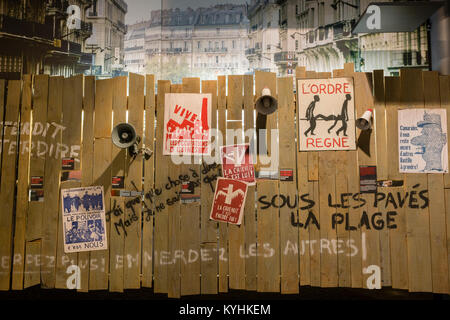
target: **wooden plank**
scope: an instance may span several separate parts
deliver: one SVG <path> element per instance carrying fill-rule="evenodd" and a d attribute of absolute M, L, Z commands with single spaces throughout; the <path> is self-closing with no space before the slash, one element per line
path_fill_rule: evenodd
<path fill-rule="evenodd" d="M 450 76 L 439 76 L 440 92 L 441 103 L 441 107 L 446 109 L 447 111 L 447 115 L 449 115 L 450 113 Z M 446 174 L 444 174 L 444 184 L 445 188 L 450 188 L 450 172 Z M 447 116 L 447 128 L 450 127 L 450 117 Z M 450 148 L 448 148 L 449 149 L 448 151 L 450 156 Z"/>
<path fill-rule="evenodd" d="M 93 185 L 93 170 L 94 162 L 93 164 L 94 144 L 94 116 L 95 94 L 95 76 L 89 76 L 84 78 L 83 119 L 83 135 L 82 142 L 81 165 L 82 172 L 81 173 L 81 182 L 83 187 L 88 187 Z M 89 275 L 90 253 L 87 251 L 78 253 L 78 265 L 80 268 L 80 288 L 78 291 L 83 292 L 87 292 L 89 288 Z"/>
<path fill-rule="evenodd" d="M 154 209 L 155 211 L 154 203 L 148 200 L 148 196 L 144 200 L 145 205 L 143 215 L 142 246 L 142 287 L 146 287 L 151 288 L 153 281 L 153 237 Z M 145 115 L 145 128 L 144 141 L 145 147 L 154 152 L 155 124 L 155 75 L 146 75 Z M 155 158 L 153 154 L 149 160 L 144 160 L 144 194 L 147 195 L 154 189 L 154 166 Z"/>
<path fill-rule="evenodd" d="M 279 98 L 278 105 L 278 120 L 280 124 L 279 131 L 279 154 L 281 154 L 279 166 L 280 170 L 292 170 L 293 177 L 292 181 L 280 181 L 280 196 L 283 195 L 287 200 L 286 204 L 280 208 L 280 222 L 281 274 L 281 293 L 299 293 L 299 261 L 298 252 L 299 228 L 291 224 L 291 214 L 297 215 L 296 205 L 297 200 L 296 175 L 296 153 L 297 147 L 295 143 L 296 137 L 296 130 L 294 121 L 292 121 L 295 117 L 295 108 L 293 90 L 293 82 L 291 77 L 287 77 L 278 79 L 278 94 Z"/>
<path fill-rule="evenodd" d="M 228 292 L 228 224 L 223 223 L 219 223 L 219 237 L 218 244 L 219 248 L 218 253 L 219 285 L 219 292 Z M 218 128 L 221 133 L 223 141 L 222 140 L 222 145 L 226 145 L 226 88 L 226 76 L 218 76 Z"/>
<path fill-rule="evenodd" d="M 61 233 L 58 228 L 58 222 L 60 218 L 61 211 L 60 206 L 60 185 L 61 163 L 61 155 L 60 150 L 53 156 L 46 154 L 44 184 L 44 197 L 46 194 L 46 201 L 44 202 L 43 229 L 43 233 L 41 253 L 41 261 L 44 261 L 41 267 L 41 286 L 44 288 L 54 288 L 56 283 L 56 266 L 58 231 Z M 48 81 L 48 106 L 47 113 L 49 122 L 62 125 L 63 84 L 63 77 L 51 77 Z M 47 145 L 52 144 L 62 144 L 62 130 L 58 130 L 51 135 L 47 135 L 46 140 Z M 35 94 L 39 94 L 38 93 L 35 86 Z"/>
<path fill-rule="evenodd" d="M 359 117 L 367 110 L 367 106 L 374 106 L 372 83 L 372 74 L 359 72 L 354 74 L 355 90 L 355 116 Z M 380 242 L 379 231 L 372 227 L 371 228 L 361 227 L 361 249 L 368 254 L 362 256 L 362 269 L 366 268 L 371 265 L 380 266 Z M 358 166 L 376 166 L 376 155 L 375 138 L 372 130 L 363 131 L 357 128 L 356 131 L 356 136 L 358 140 Z M 368 194 L 362 194 L 361 197 L 366 200 L 366 204 L 359 209 L 362 215 L 365 213 L 370 217 L 380 210 L 373 206 L 376 194 L 370 193 Z M 364 281 L 367 277 L 365 273 L 363 276 L 363 288 L 367 288 L 367 281 Z"/>
<path fill-rule="evenodd" d="M 320 216 L 319 220 L 320 226 L 320 253 L 321 287 L 338 287 L 338 271 L 337 256 L 333 253 L 331 245 L 332 241 L 336 241 L 337 234 L 335 229 L 332 229 L 330 222 L 332 215 L 336 213 L 336 208 L 330 207 L 328 204 L 328 198 L 330 194 L 332 195 L 336 194 L 336 152 L 332 151 L 319 152 L 319 200 Z"/>
<path fill-rule="evenodd" d="M 180 203 L 181 218 L 180 220 L 181 226 L 189 226 L 189 229 L 185 227 L 181 227 L 181 248 L 185 253 L 194 251 L 198 253 L 200 252 L 200 232 L 199 228 L 200 216 L 200 202 L 194 202 L 190 203 Z M 181 295 L 193 295 L 200 294 L 200 259 L 197 259 L 186 264 L 181 264 Z M 185 175 L 189 174 L 194 182 L 198 182 L 199 186 L 193 189 L 195 194 L 201 195 L 201 185 L 199 180 L 201 171 L 199 163 L 200 157 L 194 156 L 192 159 L 192 164 L 184 164 L 180 165 L 180 174 Z M 182 80 L 184 93 L 200 93 L 200 78 L 185 78 Z"/>
<path fill-rule="evenodd" d="M 450 221 L 450 189 L 444 189 L 445 196 L 446 212 L 446 222 L 447 220 L 446 227 L 446 233 L 447 249 L 448 265 L 450 266 L 450 244 L 449 246 L 450 240 L 450 224 L 447 222 Z M 449 279 L 450 277 L 450 268 L 449 269 Z"/>
<path fill-rule="evenodd" d="M 139 205 L 129 206 L 125 206 L 125 217 L 130 220 L 131 224 L 127 229 L 127 236 L 125 237 L 124 254 L 127 258 L 127 262 L 124 266 L 124 289 L 136 289 L 140 288 L 141 252 L 141 231 L 142 208 L 140 202 Z M 144 82 L 145 78 L 143 76 L 131 73 L 129 76 L 129 90 L 128 113 L 128 123 L 134 126 L 137 134 L 142 138 L 144 133 Z M 143 173 L 143 157 L 140 155 L 134 159 L 131 157 L 127 157 L 127 164 L 126 168 L 127 172 L 125 179 L 125 189 L 139 192 L 143 191 L 142 181 Z M 141 141 L 140 147 L 143 146 Z"/>
<path fill-rule="evenodd" d="M 127 259 L 124 255 L 125 232 L 123 228 L 124 222 L 125 202 L 130 200 L 120 196 L 120 190 L 117 190 L 119 194 L 118 196 L 111 194 L 111 213 L 105 217 L 110 220 L 110 227 L 109 246 L 110 250 L 109 263 L 110 267 L 109 288 L 110 292 L 123 292 L 124 286 L 124 264 L 128 263 Z M 113 81 L 112 106 L 113 116 L 113 127 L 121 123 L 126 123 L 127 99 L 127 77 L 115 77 Z M 125 177 L 125 163 L 127 155 L 127 149 L 121 149 L 112 144 L 112 152 L 111 157 L 112 161 L 111 168 L 111 177 Z"/>
<path fill-rule="evenodd" d="M 159 80 L 157 86 L 158 90 L 156 110 L 157 119 L 155 153 L 154 153 L 156 169 L 155 174 L 155 195 L 154 199 L 156 208 L 154 220 L 155 220 L 154 237 L 154 293 L 168 293 L 168 279 L 167 264 L 163 258 L 163 254 L 167 256 L 169 242 L 168 235 L 168 208 L 165 203 L 166 195 L 162 193 L 168 177 L 168 163 L 163 155 L 164 116 L 164 111 L 165 93 L 170 93 L 170 81 L 165 81 Z M 162 191 L 157 193 L 156 190 Z"/>
<path fill-rule="evenodd" d="M 401 91 L 401 82 L 399 77 L 385 77 L 386 124 L 386 137 L 395 137 L 395 139 L 390 139 L 386 147 L 386 151 L 389 156 L 387 160 L 387 167 L 388 179 L 403 179 L 403 175 L 399 174 L 398 163 L 398 108 L 400 107 Z M 397 228 L 389 230 L 389 237 L 392 287 L 396 289 L 408 289 L 408 266 L 406 226 L 406 211 L 405 207 L 401 208 L 395 208 L 391 203 L 386 207 L 386 211 L 397 211 L 396 223 Z M 390 192 L 394 194 L 403 190 L 403 188 L 393 188 L 380 188 L 380 191 L 386 193 Z"/>
<path fill-rule="evenodd" d="M 243 76 L 237 75 L 229 75 L 228 78 L 227 116 L 227 144 L 230 145 L 243 143 L 242 117 L 243 97 Z M 244 223 L 239 226 L 229 224 L 228 229 L 229 237 L 228 241 L 229 253 L 229 288 L 241 290 L 245 289 L 245 260 L 241 254 L 241 248 L 244 249 L 245 239 L 245 220 Z"/>
<path fill-rule="evenodd" d="M 24 128 L 31 125 L 31 117 L 32 83 L 32 79 L 31 75 L 23 75 L 22 102 L 20 117 L 21 126 L 20 135 L 20 139 L 18 161 L 18 170 L 17 185 L 15 229 L 14 236 L 14 254 L 13 265 L 12 290 L 22 290 L 24 281 L 24 265 L 26 230 L 26 223 L 28 207 L 28 188 L 29 174 L 30 156 L 31 134 L 30 130 Z M 41 270 L 37 270 L 38 284 L 40 280 L 39 274 Z M 40 252 L 40 245 L 38 255 Z"/>
<path fill-rule="evenodd" d="M 386 124 L 385 92 L 384 85 L 384 70 L 374 70 L 373 74 L 374 92 L 374 127 L 375 133 L 376 155 L 377 176 L 377 180 L 388 180 L 388 160 L 387 147 Z M 391 286 L 391 264 L 390 257 L 389 234 L 389 229 L 386 227 L 379 231 L 380 247 L 380 262 L 382 281 L 382 286 Z"/>
<path fill-rule="evenodd" d="M 257 287 L 257 260 L 254 252 L 256 248 L 257 239 L 256 236 L 256 201 L 255 196 L 256 190 L 256 186 L 250 186 L 249 185 L 244 210 L 245 236 L 246 258 L 245 267 L 246 279 L 245 289 L 248 290 L 256 291 Z M 244 119 L 245 143 L 251 143 L 250 148 L 253 148 L 255 130 L 254 121 L 254 82 L 253 75 L 244 75 L 243 81 L 244 91 L 243 103 L 244 105 Z M 256 150 L 251 150 L 254 160 L 256 157 L 254 151 Z M 249 133 L 246 132 L 251 132 L 251 138 Z"/>
<path fill-rule="evenodd" d="M 79 75 L 73 77 L 64 79 L 63 84 L 63 88 L 62 125 L 66 128 L 62 133 L 62 143 L 68 147 L 61 151 L 61 158 L 71 157 L 75 160 L 74 170 L 80 170 L 81 164 L 80 150 L 82 130 L 83 75 Z M 56 273 L 56 280 L 55 287 L 59 289 L 65 289 L 67 282 L 67 268 L 71 265 L 78 265 L 77 253 L 64 253 L 64 238 L 62 216 L 63 216 L 62 209 L 59 207 L 58 240 L 57 250 Z M 61 181 L 61 190 L 66 189 L 81 187 L 81 181 Z M 61 162 L 58 164 L 61 166 Z"/>
<path fill-rule="evenodd" d="M 430 232 L 432 279 L 432 289 L 433 293 L 438 293 L 445 294 L 449 292 L 449 272 L 447 250 L 446 227 L 445 201 L 444 182 L 443 174 L 435 174 L 428 174 L 429 204 Z M 440 87 L 439 75 L 437 71 L 428 71 L 423 73 L 424 98 L 425 108 L 441 108 Z"/>
<path fill-rule="evenodd" d="M 31 139 L 32 144 L 30 158 L 30 177 L 43 177 L 44 173 L 46 156 L 46 138 L 44 132 L 49 124 L 47 120 L 48 92 L 48 80 L 50 78 L 46 75 L 40 75 L 35 77 L 35 92 L 33 98 L 33 131 Z M 44 202 L 38 201 L 30 201 L 28 211 L 26 231 L 26 240 L 29 241 L 35 240 L 41 238 L 42 232 L 41 228 L 43 219 Z"/>
<path fill-rule="evenodd" d="M 201 240 L 200 257 L 205 253 L 205 258 L 201 260 L 201 294 L 218 294 L 218 283 L 217 278 L 218 270 L 217 251 L 218 223 L 209 219 L 214 193 L 214 189 L 216 177 L 220 175 L 220 168 L 219 161 L 213 161 L 220 156 L 216 154 L 216 147 L 211 152 L 211 157 L 203 157 L 201 176 L 202 183 L 201 202 Z M 211 110 L 212 114 L 211 121 L 211 130 L 217 130 L 217 80 L 210 80 L 208 81 L 202 81 L 202 93 L 209 93 L 212 97 Z M 216 133 L 214 140 L 217 146 L 218 137 Z"/>
<path fill-rule="evenodd" d="M 305 228 L 299 228 L 299 284 L 302 286 L 307 285 L 316 286 L 320 286 L 320 253 L 315 252 L 310 244 L 310 240 L 316 243 L 320 241 L 320 231 L 311 225 Z M 298 219 L 304 222 L 310 211 L 317 217 L 319 217 L 318 203 L 312 207 L 306 206 L 300 205 L 300 199 L 305 198 L 319 200 L 314 197 L 314 186 L 318 187 L 317 181 L 309 181 L 308 158 L 309 152 L 299 152 L 297 148 L 297 162 L 298 206 Z M 298 85 L 298 79 L 306 79 L 306 72 L 305 67 L 297 67 L 296 72 L 296 88 Z M 298 106 L 298 92 L 295 97 L 297 101 L 296 108 L 296 116 L 298 120 L 300 117 Z M 296 134 L 298 140 L 298 121 L 296 121 Z"/>
<path fill-rule="evenodd" d="M 39 263 L 37 263 L 37 257 L 40 257 L 41 251 L 41 240 L 36 240 L 34 241 L 28 242 L 26 255 L 25 262 L 27 271 L 24 275 L 24 279 L 23 287 L 26 288 L 39 284 L 41 280 L 40 275 L 41 270 Z"/>
<path fill-rule="evenodd" d="M 113 81 L 111 78 L 104 80 L 97 80 L 95 83 L 95 110 L 94 123 L 93 180 L 93 186 L 104 186 L 104 208 L 105 212 L 111 212 L 111 166 L 112 144 L 111 139 L 112 125 Z M 109 250 L 90 251 L 89 290 L 106 290 L 108 287 L 109 259 Z M 111 220 L 107 220 L 105 226 L 108 243 L 108 248 L 110 248 L 110 228 Z"/>
<path fill-rule="evenodd" d="M 17 80 L 10 80 L 8 83 L 8 92 L 4 118 L 5 124 L 3 141 L 4 145 L 2 154 L 2 166 L 1 174 L 2 178 L 0 186 L 0 203 L 2 203 L 2 209 L 0 213 L 0 257 L 2 261 L 0 268 L 0 291 L 5 290 L 9 290 L 10 286 L 10 281 L 12 261 L 11 262 L 12 244 L 12 236 L 14 200 L 16 177 L 15 171 L 17 155 L 17 146 L 14 133 L 18 128 L 19 113 L 21 94 L 21 81 Z"/>
<path fill-rule="evenodd" d="M 428 208 L 408 208 L 406 218 L 407 228 L 409 290 L 411 292 L 432 292 L 432 274 L 430 244 L 430 227 L 429 212 Z M 400 73 L 401 85 L 401 104 L 403 108 L 424 108 L 424 103 L 422 70 L 409 69 L 401 69 Z M 411 191 L 415 185 L 420 184 L 420 189 L 428 189 L 427 175 L 423 174 L 404 174 L 405 178 L 404 187 L 405 191 Z"/>
<path fill-rule="evenodd" d="M 183 252 L 187 256 L 189 255 L 189 251 L 184 251 L 182 244 L 183 238 L 182 240 L 181 208 L 180 201 L 177 201 L 175 204 L 171 205 L 168 214 L 168 228 L 169 250 L 170 255 L 174 257 L 172 262 L 168 266 L 168 298 L 180 298 L 181 294 L 181 275 L 182 261 L 185 265 L 189 260 L 182 260 L 177 253 Z M 180 165 L 175 164 L 170 156 L 166 156 L 168 164 L 168 175 L 172 181 L 177 181 L 179 176 L 186 173 L 185 171 L 181 172 Z M 181 186 L 171 186 L 171 188 L 167 191 L 167 196 L 169 199 L 176 198 L 181 191 Z M 183 93 L 183 84 L 173 84 L 170 89 L 170 93 Z M 195 225 L 189 225 L 189 229 L 194 228 L 195 233 Z M 183 225 L 184 232 L 187 232 L 187 228 Z"/>
<path fill-rule="evenodd" d="M 279 209 L 272 206 L 263 210 L 260 202 L 258 200 L 257 216 L 257 287 L 257 291 L 262 292 L 280 292 L 280 254 L 279 247 L 280 243 L 279 234 Z M 276 96 L 277 90 L 276 75 L 273 73 L 256 71 L 255 76 L 256 99 L 260 96 L 264 87 L 270 88 L 272 96 Z M 279 184 L 278 180 L 258 180 L 256 185 L 258 199 L 262 196 L 266 196 L 269 199 L 279 195 Z M 269 163 L 263 166 L 261 159 L 266 158 L 268 156 L 259 154 L 257 158 L 257 164 L 258 168 L 267 168 L 269 165 L 269 170 L 278 171 L 279 167 L 278 150 L 275 146 L 271 149 L 271 135 L 267 134 L 266 138 L 268 151 L 269 155 L 276 163 Z M 278 128 L 277 118 L 279 112 L 275 112 L 267 116 L 267 132 Z"/>

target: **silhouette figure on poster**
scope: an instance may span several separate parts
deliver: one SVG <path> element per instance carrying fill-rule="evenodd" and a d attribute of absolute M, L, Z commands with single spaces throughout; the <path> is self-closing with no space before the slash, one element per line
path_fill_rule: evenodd
<path fill-rule="evenodd" d="M 66 244 L 70 244 L 86 242 L 101 241 L 103 240 L 104 229 L 101 218 L 96 220 L 92 220 L 84 221 L 78 222 L 76 221 L 71 223 L 71 229 L 66 230 L 65 234 L 66 240 Z"/>
<path fill-rule="evenodd" d="M 415 145 L 420 147 L 422 152 L 415 152 L 421 155 L 426 164 L 424 171 L 429 171 L 433 170 L 438 171 L 443 171 L 442 160 L 442 151 L 447 142 L 447 135 L 442 131 L 441 116 L 438 114 L 432 114 L 425 112 L 423 117 L 423 121 L 419 121 L 417 124 L 418 127 L 422 128 L 421 135 L 415 137 L 411 140 L 411 144 Z"/>
<path fill-rule="evenodd" d="M 102 193 L 89 193 L 87 190 L 84 195 L 80 198 L 76 193 L 73 197 L 69 192 L 63 199 L 64 213 L 79 212 L 87 212 L 91 210 L 103 210 L 103 204 Z"/>
<path fill-rule="evenodd" d="M 321 119 L 325 121 L 333 121 L 334 119 L 334 124 L 328 129 L 328 133 L 330 133 L 332 129 L 336 126 L 339 121 L 342 123 L 340 128 L 335 132 L 338 136 L 342 130 L 344 136 L 347 136 L 347 123 L 349 119 L 348 114 L 348 103 L 351 99 L 351 95 L 346 93 L 346 98 L 343 104 L 341 109 L 341 113 L 337 116 L 332 114 L 327 116 L 320 114 L 314 116 L 314 111 L 316 103 L 320 101 L 319 96 L 315 95 L 314 97 L 314 101 L 311 102 L 306 111 L 306 120 L 310 121 L 310 126 L 304 133 L 305 136 L 308 136 L 308 133 L 312 133 L 310 134 L 315 136 L 314 131 L 317 125 L 317 120 Z"/>
<path fill-rule="evenodd" d="M 311 135 L 315 135 L 314 132 L 315 127 L 316 129 L 317 122 L 316 124 L 317 117 L 314 116 L 314 111 L 316 103 L 320 101 L 320 99 L 318 95 L 315 95 L 314 97 L 314 101 L 311 102 L 308 107 L 306 111 L 306 121 L 307 119 L 310 123 L 310 127 L 304 132 L 304 134 L 306 137 L 310 131 Z"/>

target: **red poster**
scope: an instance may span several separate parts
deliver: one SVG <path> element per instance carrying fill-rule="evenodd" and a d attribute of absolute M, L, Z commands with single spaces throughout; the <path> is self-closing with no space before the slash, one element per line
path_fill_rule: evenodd
<path fill-rule="evenodd" d="M 239 145 L 235 145 L 225 146 L 221 147 L 221 153 L 222 165 L 223 177 L 243 181 L 248 183 L 251 185 L 255 185 L 255 173 L 252 156 L 250 152 L 249 144 L 243 144 Z"/>
<path fill-rule="evenodd" d="M 217 181 L 211 213 L 210 219 L 218 221 L 227 222 L 233 224 L 240 225 L 242 221 L 247 189 L 248 185 L 244 182 L 226 178 L 219 177 Z"/>

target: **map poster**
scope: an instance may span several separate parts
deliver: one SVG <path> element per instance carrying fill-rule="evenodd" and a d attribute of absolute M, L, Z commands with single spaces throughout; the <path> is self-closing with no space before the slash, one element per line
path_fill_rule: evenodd
<path fill-rule="evenodd" d="M 240 144 L 238 145 L 222 146 L 221 149 L 222 167 L 223 177 L 243 181 L 248 183 L 251 185 L 255 185 L 255 173 L 252 156 L 250 152 L 250 148 L 249 144 Z"/>
<path fill-rule="evenodd" d="M 244 182 L 227 178 L 219 177 L 217 181 L 212 208 L 210 216 L 210 219 L 223 222 L 239 225 L 242 223 L 243 215 L 248 184 Z"/>
<path fill-rule="evenodd" d="M 354 91 L 352 78 L 335 78 L 331 79 L 304 79 L 298 80 L 297 86 L 299 106 L 298 120 L 299 126 L 299 151 L 306 151 L 345 150 L 356 150 L 355 129 Z"/>
<path fill-rule="evenodd" d="M 447 118 L 445 109 L 404 109 L 398 111 L 399 166 L 400 173 L 448 173 L 448 154 L 447 131 Z"/>
<path fill-rule="evenodd" d="M 104 191 L 102 186 L 89 187 L 66 189 L 61 189 L 61 198 L 63 219 L 64 251 L 66 253 L 101 250 L 107 250 L 107 237 L 105 223 Z"/>
<path fill-rule="evenodd" d="M 211 94 L 191 94 L 169 93 L 165 95 L 164 124 L 163 155 L 210 155 L 211 103 Z"/>

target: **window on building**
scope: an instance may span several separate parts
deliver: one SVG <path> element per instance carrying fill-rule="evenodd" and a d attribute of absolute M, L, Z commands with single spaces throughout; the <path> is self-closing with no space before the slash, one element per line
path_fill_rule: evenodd
<path fill-rule="evenodd" d="M 235 46 L 235 40 L 233 40 L 232 43 L 232 47 L 234 50 Z"/>
<path fill-rule="evenodd" d="M 201 43 L 199 40 L 197 43 L 197 48 L 200 49 L 201 47 Z"/>
<path fill-rule="evenodd" d="M 295 40 L 295 50 L 298 51 L 299 43 L 299 41 L 297 40 Z"/>
<path fill-rule="evenodd" d="M 216 64 L 220 63 L 219 62 L 219 58 L 220 57 L 216 56 Z"/>
<path fill-rule="evenodd" d="M 220 28 L 216 28 L 216 33 L 219 34 L 220 34 Z"/>

